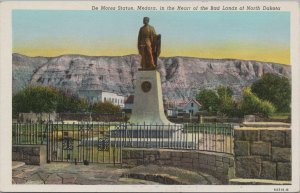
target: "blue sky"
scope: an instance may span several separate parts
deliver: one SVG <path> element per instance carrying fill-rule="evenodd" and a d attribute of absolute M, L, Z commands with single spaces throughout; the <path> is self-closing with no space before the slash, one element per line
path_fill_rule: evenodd
<path fill-rule="evenodd" d="M 138 31 L 142 24 L 142 20 L 144 16 L 150 17 L 150 25 L 154 26 L 157 32 L 162 34 L 162 56 L 173 56 L 177 55 L 207 58 L 233 58 L 263 60 L 261 61 L 271 60 L 281 63 L 289 63 L 290 33 L 290 16 L 289 12 L 237 12 L 214 12 L 210 11 L 206 12 L 149 11 L 108 11 L 72 10 L 68 11 L 64 10 L 13 10 L 13 52 L 34 56 L 40 55 L 51 56 L 66 54 L 107 55 L 124 55 L 137 53 L 136 44 Z"/>

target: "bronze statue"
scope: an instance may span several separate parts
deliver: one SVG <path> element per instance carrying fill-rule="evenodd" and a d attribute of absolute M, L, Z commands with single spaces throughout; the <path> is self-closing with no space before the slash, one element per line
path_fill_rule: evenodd
<path fill-rule="evenodd" d="M 156 34 L 154 27 L 150 26 L 149 23 L 149 18 L 144 16 L 143 20 L 144 26 L 141 27 L 139 31 L 138 40 L 138 47 L 139 53 L 142 57 L 141 64 L 142 70 L 155 70 L 157 66 L 157 59 L 160 54 L 160 42 L 161 36 Z"/>

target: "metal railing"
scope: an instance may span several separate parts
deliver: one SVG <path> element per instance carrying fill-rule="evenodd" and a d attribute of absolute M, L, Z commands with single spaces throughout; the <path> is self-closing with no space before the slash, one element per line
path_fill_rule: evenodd
<path fill-rule="evenodd" d="M 50 161 L 60 161 L 71 160 L 80 162 L 86 159 L 92 162 L 105 162 L 105 158 L 109 162 L 114 161 L 114 163 L 121 159 L 121 151 L 123 147 L 142 148 L 155 148 L 168 149 L 191 150 L 198 150 L 233 154 L 233 125 L 229 124 L 185 124 L 169 125 L 116 123 L 84 122 L 79 123 L 67 124 L 57 122 L 55 123 L 14 123 L 12 129 L 12 134 L 13 144 L 43 144 L 47 145 L 48 154 Z"/>
<path fill-rule="evenodd" d="M 232 154 L 233 150 L 233 125 L 229 124 L 193 124 L 171 125 L 153 125 L 141 124 L 137 125 L 129 124 L 124 124 L 119 126 L 120 127 L 117 131 L 118 135 L 121 135 L 122 143 L 124 147 L 147 148 L 179 149 L 188 150 L 200 150 L 205 151 L 220 152 Z"/>

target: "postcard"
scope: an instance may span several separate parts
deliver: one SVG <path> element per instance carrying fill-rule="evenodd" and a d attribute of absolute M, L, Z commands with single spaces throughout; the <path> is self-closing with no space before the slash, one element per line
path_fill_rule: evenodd
<path fill-rule="evenodd" d="M 299 15 L 300 5 L 298 1 L 289 0 L 267 1 L 207 1 L 0 1 L 0 8 L 0 97 L 1 191 L 6 192 L 66 192 L 70 191 L 81 192 L 299 192 L 299 145 L 300 112 Z"/>

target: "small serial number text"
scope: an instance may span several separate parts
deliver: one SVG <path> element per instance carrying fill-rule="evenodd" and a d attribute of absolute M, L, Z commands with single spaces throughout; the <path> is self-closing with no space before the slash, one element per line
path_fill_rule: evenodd
<path fill-rule="evenodd" d="M 277 192 L 286 192 L 290 190 L 287 188 L 274 188 L 274 191 Z"/>

